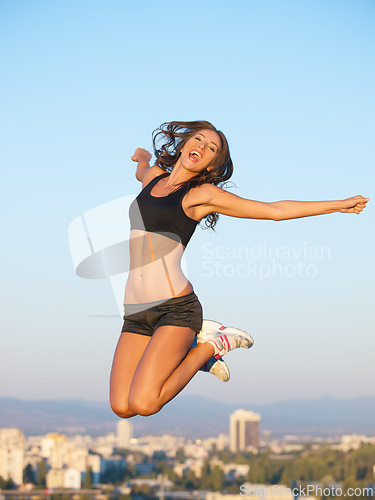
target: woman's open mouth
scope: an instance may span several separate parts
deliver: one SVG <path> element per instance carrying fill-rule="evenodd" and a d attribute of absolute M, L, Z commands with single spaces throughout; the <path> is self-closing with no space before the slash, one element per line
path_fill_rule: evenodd
<path fill-rule="evenodd" d="M 201 155 L 198 151 L 194 150 L 189 153 L 189 159 L 192 161 L 196 162 L 200 160 L 201 159 Z"/>

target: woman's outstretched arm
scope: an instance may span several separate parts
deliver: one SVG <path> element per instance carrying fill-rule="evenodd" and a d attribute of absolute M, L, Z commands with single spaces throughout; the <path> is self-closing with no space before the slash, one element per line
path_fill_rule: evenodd
<path fill-rule="evenodd" d="M 317 201 L 298 201 L 288 200 L 273 202 L 263 202 L 242 198 L 215 186 L 206 186 L 206 198 L 204 204 L 207 213 L 215 212 L 226 215 L 243 218 L 268 219 L 277 221 L 326 214 L 335 212 L 350 213 L 359 213 L 364 209 L 369 198 L 365 198 L 359 195 L 343 200 Z"/>
<path fill-rule="evenodd" d="M 344 200 L 326 201 L 296 201 L 288 200 L 276 202 L 272 204 L 277 211 L 278 215 L 275 220 L 284 220 L 331 213 L 337 212 L 348 213 L 355 213 L 359 214 L 365 207 L 368 200 L 370 200 L 359 195 Z"/>

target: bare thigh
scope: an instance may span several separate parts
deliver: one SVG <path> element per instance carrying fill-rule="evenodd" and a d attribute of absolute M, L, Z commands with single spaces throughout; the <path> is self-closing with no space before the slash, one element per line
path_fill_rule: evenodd
<path fill-rule="evenodd" d="M 129 406 L 135 412 L 142 415 L 147 415 L 159 411 L 162 406 L 179 392 L 192 377 L 203 363 L 198 363 L 191 367 L 182 363 L 190 348 L 195 335 L 194 331 L 188 327 L 165 325 L 156 329 L 136 368 L 130 389 L 129 400 Z"/>
<path fill-rule="evenodd" d="M 181 391 L 201 367 L 213 354 L 213 347 L 207 343 L 201 344 L 189 351 L 195 335 L 194 331 L 188 327 L 166 325 L 157 328 L 151 337 L 126 332 L 121 335 L 116 349 L 111 376 L 111 407 L 118 416 L 128 418 L 138 414 L 146 416 L 157 412 Z"/>
<path fill-rule="evenodd" d="M 110 403 L 113 410 L 118 416 L 125 418 L 130 417 L 136 414 L 129 409 L 129 393 L 134 374 L 141 358 L 152 337 L 133 333 L 125 332 L 120 335 L 114 356 L 111 373 L 110 382 Z"/>

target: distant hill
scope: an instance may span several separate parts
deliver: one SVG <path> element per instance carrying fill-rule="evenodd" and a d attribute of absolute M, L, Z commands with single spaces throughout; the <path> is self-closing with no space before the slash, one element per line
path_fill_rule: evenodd
<path fill-rule="evenodd" d="M 375 398 L 360 398 L 348 400 L 331 398 L 322 398 L 314 400 L 292 400 L 263 405 L 244 404 L 240 405 L 213 401 L 202 397 L 187 395 L 180 395 L 163 408 L 160 413 L 149 417 L 137 417 L 133 419 L 135 435 L 168 433 L 193 438 L 201 438 L 229 432 L 229 414 L 241 407 L 252 410 L 261 414 L 261 430 L 271 430 L 275 435 L 290 434 L 335 435 L 345 433 L 353 433 L 375 435 Z M 93 435 L 101 435 L 115 431 L 115 426 L 118 419 L 112 412 L 107 402 L 96 402 L 81 400 L 50 400 L 30 401 L 12 398 L 0 397 L 0 427 L 18 427 L 27 435 L 43 434 L 54 431 L 69 433 L 87 433 Z"/>

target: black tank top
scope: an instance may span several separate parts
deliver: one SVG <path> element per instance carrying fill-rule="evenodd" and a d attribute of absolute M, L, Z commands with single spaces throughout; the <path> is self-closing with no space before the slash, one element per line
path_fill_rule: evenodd
<path fill-rule="evenodd" d="M 159 180 L 171 174 L 165 173 L 156 177 L 146 186 L 132 203 L 129 209 L 129 213 L 131 225 L 131 229 L 138 229 L 161 234 L 169 238 L 180 242 L 186 247 L 199 221 L 197 221 L 187 216 L 182 207 L 182 200 L 187 192 L 187 186 L 184 185 L 166 196 L 160 197 L 155 197 L 151 195 L 152 189 Z"/>

